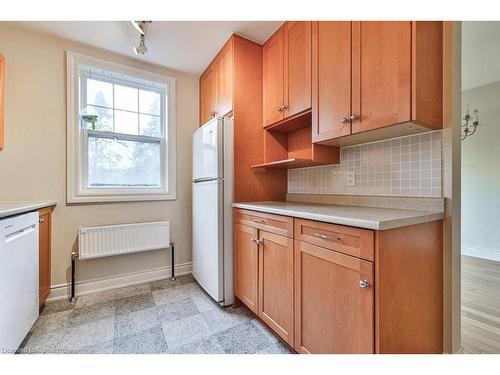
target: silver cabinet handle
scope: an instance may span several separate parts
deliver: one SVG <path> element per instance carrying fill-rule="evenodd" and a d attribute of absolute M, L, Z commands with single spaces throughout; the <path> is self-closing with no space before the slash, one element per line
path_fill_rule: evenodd
<path fill-rule="evenodd" d="M 258 245 L 262 245 L 264 242 L 263 238 L 262 240 L 261 240 L 253 238 L 252 237 L 251 241 L 256 244 Z"/>
<path fill-rule="evenodd" d="M 281 107 L 284 112 L 286 109 L 287 111 L 288 107 L 284 105 Z"/>
<path fill-rule="evenodd" d="M 325 235 L 317 232 L 313 234 L 315 235 L 314 236 L 318 237 L 322 239 L 326 239 L 331 238 L 336 240 L 340 240 L 342 239 L 338 236 L 331 236 Z"/>
<path fill-rule="evenodd" d="M 41 224 L 45 222 L 45 219 L 43 218 L 39 218 L 39 223 Z"/>
<path fill-rule="evenodd" d="M 283 110 L 282 106 L 278 107 L 277 110 L 278 112 L 282 112 Z"/>
<path fill-rule="evenodd" d="M 262 219 L 252 219 L 253 222 L 258 223 L 264 224 L 266 222 Z"/>
<path fill-rule="evenodd" d="M 341 123 L 344 124 L 345 124 L 349 122 L 348 118 L 344 117 L 343 116 L 340 120 Z"/>
<path fill-rule="evenodd" d="M 354 114 L 350 116 L 350 118 L 353 122 L 354 121 L 359 119 L 359 116 L 355 114 Z"/>
<path fill-rule="evenodd" d="M 368 281 L 363 279 L 359 281 L 359 287 L 362 288 L 368 288 L 370 285 Z"/>
<path fill-rule="evenodd" d="M 217 113 L 218 112 L 212 111 L 210 114 L 211 118 L 215 118 Z"/>

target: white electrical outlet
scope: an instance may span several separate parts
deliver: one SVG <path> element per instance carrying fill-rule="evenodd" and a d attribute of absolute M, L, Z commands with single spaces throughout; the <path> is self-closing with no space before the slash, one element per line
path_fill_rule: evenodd
<path fill-rule="evenodd" d="M 346 176 L 346 185 L 349 186 L 354 186 L 355 184 L 355 171 L 347 171 Z"/>

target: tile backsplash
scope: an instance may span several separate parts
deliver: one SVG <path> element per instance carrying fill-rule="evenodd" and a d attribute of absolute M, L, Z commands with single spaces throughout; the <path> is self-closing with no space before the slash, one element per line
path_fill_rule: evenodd
<path fill-rule="evenodd" d="M 441 197 L 442 143 L 441 131 L 433 132 L 342 148 L 340 165 L 332 165 L 288 170 L 288 193 L 311 194 L 383 195 L 392 196 L 420 196 Z M 347 171 L 355 171 L 355 186 L 346 186 Z"/>

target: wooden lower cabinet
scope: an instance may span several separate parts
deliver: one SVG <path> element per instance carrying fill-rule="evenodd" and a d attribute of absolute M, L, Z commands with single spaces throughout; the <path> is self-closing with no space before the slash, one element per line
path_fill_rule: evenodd
<path fill-rule="evenodd" d="M 294 317 L 293 294 L 293 267 L 294 263 L 293 244 L 293 240 L 284 236 L 263 231 L 259 231 L 259 293 L 258 316 L 267 324 L 285 341 L 292 347 L 294 343 Z"/>
<path fill-rule="evenodd" d="M 300 241 L 295 241 L 295 323 L 296 327 L 295 350 L 300 353 L 374 353 L 374 291 L 373 287 L 374 273 L 374 263 Z"/>
<path fill-rule="evenodd" d="M 51 291 L 51 214 L 52 208 L 49 207 L 39 210 L 39 306 L 42 306 L 45 302 Z"/>
<path fill-rule="evenodd" d="M 258 293 L 258 246 L 256 241 L 258 238 L 258 230 L 249 226 L 236 223 L 234 225 L 234 255 L 235 277 L 235 295 L 251 310 L 257 314 Z"/>
<path fill-rule="evenodd" d="M 348 353 L 415 354 L 443 352 L 443 299 L 442 232 L 443 224 L 441 220 L 392 229 L 377 231 L 236 209 L 234 215 L 235 295 L 285 342 L 298 353 Z"/>

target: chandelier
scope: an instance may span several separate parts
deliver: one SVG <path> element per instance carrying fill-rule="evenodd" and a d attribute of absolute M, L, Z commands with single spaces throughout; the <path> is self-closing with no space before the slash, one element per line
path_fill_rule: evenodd
<path fill-rule="evenodd" d="M 473 114 L 471 116 L 470 111 L 468 106 L 466 112 L 466 113 L 462 120 L 463 121 L 461 134 L 461 141 L 465 140 L 468 137 L 473 135 L 476 131 L 478 126 L 480 126 L 478 115 L 479 111 L 477 109 L 473 110 Z"/>

